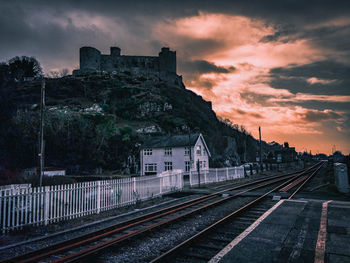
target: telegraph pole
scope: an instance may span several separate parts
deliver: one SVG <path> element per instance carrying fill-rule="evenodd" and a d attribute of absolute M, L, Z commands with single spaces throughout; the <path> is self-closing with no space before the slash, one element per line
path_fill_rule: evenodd
<path fill-rule="evenodd" d="M 198 158 L 197 162 L 197 166 L 198 180 L 198 187 L 200 187 L 200 162 Z"/>
<path fill-rule="evenodd" d="M 44 142 L 44 116 L 45 110 L 44 112 L 45 106 L 45 79 L 43 79 L 41 85 L 41 93 L 40 112 L 40 123 L 39 142 L 39 184 L 40 188 L 42 186 L 42 182 L 44 170 L 44 147 L 45 149 Z"/>
<path fill-rule="evenodd" d="M 259 125 L 259 160 L 261 171 L 262 169 L 262 151 L 261 136 L 261 128 Z"/>

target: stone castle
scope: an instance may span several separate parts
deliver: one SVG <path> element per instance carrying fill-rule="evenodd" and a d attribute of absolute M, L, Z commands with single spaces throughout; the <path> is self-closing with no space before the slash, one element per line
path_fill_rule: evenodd
<path fill-rule="evenodd" d="M 95 72 L 106 72 L 110 73 L 117 72 L 129 72 L 133 74 L 155 74 L 159 76 L 177 76 L 176 71 L 176 51 L 172 51 L 167 47 L 163 47 L 158 56 L 131 56 L 121 55 L 121 49 L 118 47 L 110 47 L 110 55 L 103 54 L 96 48 L 84 46 L 80 48 L 80 69 L 72 71 L 74 75 L 94 73 Z"/>

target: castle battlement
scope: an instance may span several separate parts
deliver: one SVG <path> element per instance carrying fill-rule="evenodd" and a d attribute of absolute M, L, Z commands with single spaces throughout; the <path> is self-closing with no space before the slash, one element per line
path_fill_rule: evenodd
<path fill-rule="evenodd" d="M 126 71 L 134 73 L 145 74 L 155 73 L 157 74 L 172 73 L 176 75 L 176 51 L 172 51 L 167 47 L 163 47 L 158 55 L 159 56 L 131 56 L 121 55 L 121 49 L 118 47 L 110 47 L 110 55 L 103 54 L 97 49 L 93 47 L 89 47 L 85 46 L 80 48 L 80 69 L 73 72 L 73 74 L 84 74 L 99 71 L 114 72 L 126 72 Z"/>

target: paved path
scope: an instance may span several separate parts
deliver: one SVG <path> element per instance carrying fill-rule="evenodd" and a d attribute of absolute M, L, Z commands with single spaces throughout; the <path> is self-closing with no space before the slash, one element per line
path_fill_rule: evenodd
<path fill-rule="evenodd" d="M 241 238 L 237 237 L 231 244 L 233 244 L 218 254 L 217 260 L 211 262 L 231 263 L 238 262 L 263 263 L 274 262 L 283 263 L 287 262 L 292 263 L 296 262 L 335 263 L 350 262 L 350 202 L 307 200 L 284 200 L 277 206 L 267 214 L 263 220 Z"/>

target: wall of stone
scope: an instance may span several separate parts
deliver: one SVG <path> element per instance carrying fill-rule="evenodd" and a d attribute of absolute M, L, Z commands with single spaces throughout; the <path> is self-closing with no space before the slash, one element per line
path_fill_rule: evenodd
<path fill-rule="evenodd" d="M 142 71 L 159 71 L 159 58 L 157 57 L 143 56 L 110 56 L 102 55 L 101 68 L 101 70 L 112 71 L 114 70 L 119 71 L 129 71 L 133 69 L 138 68 Z"/>
<path fill-rule="evenodd" d="M 95 48 L 91 47 L 84 47 L 80 48 L 80 70 L 85 71 L 93 71 L 100 70 L 101 60 L 101 52 Z"/>
<path fill-rule="evenodd" d="M 80 72 L 98 71 L 102 71 L 113 72 L 113 71 L 122 72 L 128 71 L 134 73 L 172 73 L 176 74 L 176 51 L 170 51 L 169 48 L 162 48 L 162 50 L 159 54 L 159 57 L 153 56 L 127 56 L 121 55 L 120 48 L 116 47 L 111 47 L 111 54 L 109 55 L 101 54 L 101 52 L 95 48 L 91 47 L 82 47 L 80 50 Z"/>
<path fill-rule="evenodd" d="M 170 51 L 170 49 L 164 47 L 159 54 L 159 67 L 160 71 L 164 71 L 176 73 L 176 52 L 174 51 Z"/>

